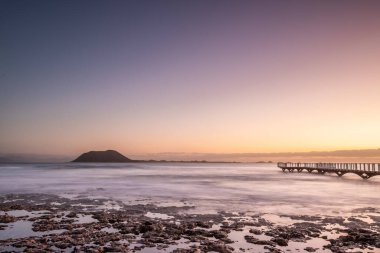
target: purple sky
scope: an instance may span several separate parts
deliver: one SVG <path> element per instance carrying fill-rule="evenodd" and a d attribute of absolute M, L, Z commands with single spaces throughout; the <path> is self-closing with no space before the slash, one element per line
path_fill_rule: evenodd
<path fill-rule="evenodd" d="M 14 1 L 2 0 L 0 6 L 0 153 L 24 153 L 75 154 L 90 150 L 116 149 L 126 154 L 137 154 L 161 152 L 196 152 L 200 153 L 269 152 L 377 148 L 380 138 L 380 98 L 380 1 L 140 1 Z"/>

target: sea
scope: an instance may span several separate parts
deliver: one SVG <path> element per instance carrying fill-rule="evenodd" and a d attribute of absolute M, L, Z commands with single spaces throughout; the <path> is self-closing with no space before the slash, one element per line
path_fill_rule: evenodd
<path fill-rule="evenodd" d="M 246 163 L 124 163 L 120 164 L 74 163 L 63 163 L 59 164 L 0 164 L 0 194 L 25 193 L 37 193 L 52 194 L 70 198 L 86 197 L 91 198 L 103 197 L 122 201 L 127 204 L 152 204 L 162 206 L 192 206 L 191 212 L 198 213 L 214 213 L 222 211 L 233 212 L 249 212 L 281 214 L 329 215 L 348 214 L 354 209 L 368 207 L 380 208 L 380 176 L 365 180 L 354 174 L 347 174 L 341 177 L 331 174 L 320 175 L 315 173 L 285 173 L 274 164 Z"/>

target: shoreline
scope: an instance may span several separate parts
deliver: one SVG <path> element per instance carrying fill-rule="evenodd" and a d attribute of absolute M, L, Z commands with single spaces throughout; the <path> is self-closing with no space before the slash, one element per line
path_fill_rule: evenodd
<path fill-rule="evenodd" d="M 344 218 L 338 216 L 320 215 L 279 215 L 267 213 L 243 212 L 238 213 L 220 212 L 213 214 L 195 214 L 190 212 L 195 206 L 158 206 L 151 204 L 140 204 L 128 205 L 121 201 L 104 198 L 83 198 L 73 199 L 45 194 L 9 194 L 0 196 L 0 251 L 5 252 L 178 252 L 287 252 L 356 252 L 380 252 L 380 210 L 371 207 L 352 210 L 352 215 Z"/>

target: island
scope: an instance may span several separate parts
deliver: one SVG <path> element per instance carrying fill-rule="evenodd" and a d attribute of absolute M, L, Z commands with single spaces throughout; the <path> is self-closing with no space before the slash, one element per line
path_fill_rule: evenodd
<path fill-rule="evenodd" d="M 73 162 L 86 163 L 84 162 L 95 163 L 118 163 L 135 162 L 118 152 L 114 150 L 107 150 L 105 151 L 91 151 L 81 154 L 79 157 L 72 161 Z"/>
<path fill-rule="evenodd" d="M 228 162 L 230 161 L 217 161 L 195 160 L 190 160 L 186 161 L 182 160 L 152 160 L 154 159 L 146 160 L 135 160 L 128 158 L 117 151 L 113 150 L 108 150 L 104 151 L 90 151 L 82 154 L 77 158 L 70 162 L 85 163 L 132 163 L 130 162 L 137 163 L 142 163 L 140 162 L 147 163 L 239 163 L 234 161 Z"/>

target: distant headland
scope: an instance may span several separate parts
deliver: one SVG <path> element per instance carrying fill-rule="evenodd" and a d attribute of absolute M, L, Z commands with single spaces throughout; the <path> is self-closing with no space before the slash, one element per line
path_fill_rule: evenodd
<path fill-rule="evenodd" d="M 204 160 L 177 161 L 175 160 L 133 160 L 123 155 L 117 151 L 113 150 L 108 150 L 104 151 L 91 151 L 81 154 L 79 157 L 72 161 L 72 162 L 83 163 L 129 163 L 134 162 L 134 163 L 138 162 L 169 163 L 173 163 L 177 162 L 184 163 L 237 163 L 235 162 L 225 162 L 221 161 L 217 162 L 211 162 Z"/>
<path fill-rule="evenodd" d="M 100 163 L 121 163 L 132 162 L 134 161 L 126 157 L 120 153 L 114 150 L 107 150 L 105 151 L 90 151 L 86 153 L 81 154 L 79 157 L 72 161 L 73 162 L 81 162 Z"/>

